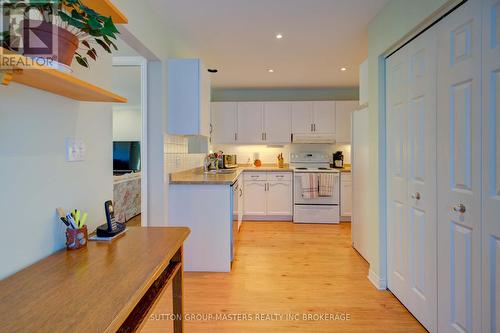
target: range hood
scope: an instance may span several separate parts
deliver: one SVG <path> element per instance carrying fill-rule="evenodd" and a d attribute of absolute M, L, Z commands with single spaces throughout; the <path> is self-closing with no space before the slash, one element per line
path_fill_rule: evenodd
<path fill-rule="evenodd" d="M 336 142 L 335 135 L 331 134 L 302 134 L 298 133 L 292 135 L 292 142 L 295 143 L 302 143 L 311 144 L 309 143 L 318 144 L 335 144 Z"/>

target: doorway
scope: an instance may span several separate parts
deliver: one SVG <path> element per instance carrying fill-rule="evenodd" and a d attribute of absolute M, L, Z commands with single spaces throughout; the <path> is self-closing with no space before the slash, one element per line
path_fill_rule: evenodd
<path fill-rule="evenodd" d="M 147 226 L 147 117 L 147 61 L 143 57 L 137 56 L 113 57 L 113 89 L 129 100 L 126 104 L 113 104 L 113 153 L 114 197 L 115 215 L 118 221 L 125 222 L 130 226 Z"/>

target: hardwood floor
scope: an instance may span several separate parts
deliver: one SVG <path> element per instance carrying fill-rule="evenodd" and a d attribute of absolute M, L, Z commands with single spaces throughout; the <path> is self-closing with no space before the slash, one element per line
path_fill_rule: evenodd
<path fill-rule="evenodd" d="M 140 214 L 136 216 L 127 221 L 126 225 L 130 227 L 135 226 L 141 226 L 141 214 Z"/>
<path fill-rule="evenodd" d="M 332 225 L 299 225 L 283 222 L 244 222 L 240 234 L 235 261 L 231 273 L 185 273 L 185 312 L 187 316 L 215 314 L 223 315 L 242 314 L 255 316 L 252 320 L 202 320 L 208 317 L 185 321 L 185 332 L 216 332 L 220 333 L 249 332 L 405 332 L 427 332 L 389 291 L 377 291 L 367 279 L 368 265 L 351 246 L 350 224 Z M 172 332 L 172 321 L 165 317 L 172 312 L 171 291 L 167 290 L 153 310 L 150 318 L 142 329 L 142 333 Z M 349 320 L 305 320 L 302 316 L 328 314 L 343 316 L 349 315 Z M 292 315 L 288 320 L 269 320 L 273 314 Z M 256 321 L 255 314 L 265 314 L 269 317 Z"/>

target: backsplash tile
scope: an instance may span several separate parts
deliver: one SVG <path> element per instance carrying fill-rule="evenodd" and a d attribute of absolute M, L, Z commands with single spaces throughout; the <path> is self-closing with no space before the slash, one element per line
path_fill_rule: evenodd
<path fill-rule="evenodd" d="M 165 165 L 165 171 L 167 174 L 191 169 L 201 167 L 206 154 L 188 154 L 188 137 L 179 136 L 165 135 L 164 139 Z"/>
<path fill-rule="evenodd" d="M 215 151 L 222 151 L 226 154 L 237 154 L 237 162 L 240 164 L 253 163 L 253 158 L 255 153 L 258 153 L 260 160 L 264 163 L 277 163 L 277 156 L 282 153 L 286 163 L 289 163 L 291 153 L 308 151 L 313 152 L 326 152 L 330 154 L 330 159 L 333 159 L 333 154 L 337 151 L 342 151 L 344 154 L 344 163 L 349 164 L 351 163 L 351 146 L 347 145 L 333 144 L 335 145 L 323 144 L 287 144 L 289 145 L 277 146 L 253 145 L 213 145 L 209 148 Z"/>

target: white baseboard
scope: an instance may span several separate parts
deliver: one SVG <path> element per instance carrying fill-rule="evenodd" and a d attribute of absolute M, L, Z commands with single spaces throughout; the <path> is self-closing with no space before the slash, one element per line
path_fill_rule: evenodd
<path fill-rule="evenodd" d="M 243 217 L 243 221 L 249 221 L 260 222 L 265 221 L 263 222 L 274 221 L 293 221 L 293 216 L 264 216 L 248 215 L 244 215 Z"/>
<path fill-rule="evenodd" d="M 375 272 L 370 269 L 369 268 L 368 280 L 379 290 L 386 290 L 387 288 L 387 284 L 385 279 L 381 279 Z"/>

